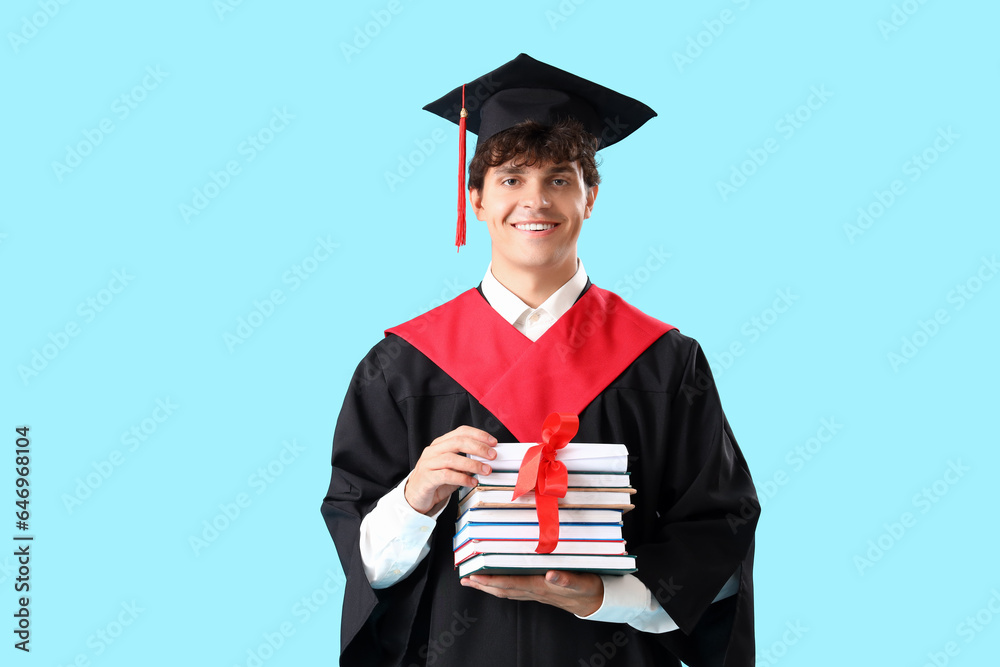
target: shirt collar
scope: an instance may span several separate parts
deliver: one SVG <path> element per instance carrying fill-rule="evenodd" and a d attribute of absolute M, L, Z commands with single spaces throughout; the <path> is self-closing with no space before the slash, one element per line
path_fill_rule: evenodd
<path fill-rule="evenodd" d="M 489 264 L 481 285 L 482 291 L 490 305 L 509 323 L 513 325 L 525 312 L 533 310 L 518 297 L 498 281 L 492 273 L 492 263 Z M 582 261 L 578 258 L 578 268 L 574 276 L 545 300 L 536 310 L 544 310 L 556 321 L 571 308 L 578 298 L 586 285 L 588 277 Z"/>

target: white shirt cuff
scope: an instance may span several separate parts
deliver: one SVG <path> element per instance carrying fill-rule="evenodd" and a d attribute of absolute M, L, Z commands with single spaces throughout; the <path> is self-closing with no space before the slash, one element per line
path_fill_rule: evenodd
<path fill-rule="evenodd" d="M 436 524 L 436 520 L 447 505 L 445 501 L 430 517 L 413 509 L 405 499 L 404 490 L 408 476 L 382 498 L 362 521 L 360 532 L 360 548 L 363 566 L 367 577 L 372 587 L 377 589 L 389 587 L 409 575 L 429 552 L 428 542 Z"/>
<path fill-rule="evenodd" d="M 588 620 L 617 623 L 626 623 L 638 630 L 653 633 L 663 633 L 679 629 L 679 627 L 655 599 L 647 587 L 635 576 L 629 574 L 621 576 L 601 576 L 604 586 L 604 597 L 601 607 L 590 615 L 577 617 Z"/>

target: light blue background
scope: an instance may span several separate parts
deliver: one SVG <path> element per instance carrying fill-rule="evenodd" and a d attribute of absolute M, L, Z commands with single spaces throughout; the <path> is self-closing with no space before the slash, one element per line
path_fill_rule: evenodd
<path fill-rule="evenodd" d="M 0 222 L 3 335 L 3 541 L 14 535 L 13 427 L 31 426 L 32 652 L 12 649 L 13 557 L 0 555 L 3 664 L 245 665 L 269 633 L 293 630 L 264 665 L 333 665 L 338 651 L 342 573 L 318 509 L 328 483 L 331 434 L 351 372 L 382 331 L 479 282 L 489 259 L 488 236 L 470 215 L 470 244 L 457 256 L 452 246 L 457 130 L 419 107 L 523 52 L 640 98 L 660 114 L 631 139 L 603 152 L 603 185 L 579 247 L 592 279 L 699 340 L 713 361 L 725 407 L 766 504 L 756 540 L 757 635 L 760 665 L 920 665 L 955 642 L 948 665 L 992 665 L 1000 648 L 1000 617 L 969 632 L 958 625 L 1000 601 L 995 513 L 999 279 L 974 282 L 1000 249 L 996 209 L 999 6 L 974 1 L 798 3 L 786 0 L 695 3 L 523 2 L 271 3 L 247 0 L 221 13 L 211 1 L 158 3 L 12 1 L 3 9 L 3 216 Z M 898 179 L 906 190 L 852 243 L 844 229 Z M 188 222 L 179 210 L 231 160 L 241 170 Z M 225 337 L 276 289 L 283 300 L 244 343 L 227 345 Z M 52 166 L 105 120 L 114 127 L 61 181 Z M 189 541 L 240 495 L 251 501 L 213 541 L 196 550 Z M 724 200 L 716 184 L 767 144 L 778 149 Z M 276 111 L 293 116 L 252 161 L 240 145 L 269 126 Z M 907 164 L 950 128 L 954 139 L 916 181 Z M 337 247 L 297 286 L 287 273 L 316 252 L 319 238 Z M 819 434 L 828 439 L 809 460 L 797 465 L 794 451 Z M 895 368 L 888 357 L 916 334 L 917 354 Z M 132 451 L 122 434 L 145 422 L 149 435 Z M 981 290 L 959 309 L 953 289 L 969 281 Z M 768 311 L 782 289 L 795 298 L 776 321 Z M 101 483 L 81 502 L 66 504 L 89 475 Z M 948 319 L 930 337 L 917 332 L 940 308 Z M 791 136 L 777 123 L 796 111 L 807 118 Z M 51 357 L 36 375 L 25 374 L 36 351 Z M 160 423 L 152 420 L 159 400 L 178 406 Z M 868 566 L 858 563 L 881 540 L 889 548 Z M 951 484 L 943 480 L 952 461 L 968 469 Z M 132 622 L 109 644 L 96 633 L 117 632 L 118 617 Z M 671 255 L 659 270 L 648 271 L 655 250 Z M 143 79 L 126 118 L 120 103 Z M 831 95 L 804 111 L 814 87 Z M 938 482 L 933 505 L 914 498 Z M 256 473 L 270 464 L 279 473 L 263 483 Z M 821 430 L 824 418 L 840 425 L 831 439 Z M 742 343 L 742 356 L 723 358 L 732 343 Z M 912 526 L 888 532 L 909 511 Z M 86 299 L 106 300 L 91 317 Z"/>

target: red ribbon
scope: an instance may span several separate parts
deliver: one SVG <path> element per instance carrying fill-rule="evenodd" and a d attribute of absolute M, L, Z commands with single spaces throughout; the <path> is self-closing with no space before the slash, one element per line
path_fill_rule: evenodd
<path fill-rule="evenodd" d="M 565 497 L 568 481 L 566 465 L 556 459 L 556 450 L 563 448 L 576 435 L 579 425 L 578 415 L 552 412 L 543 422 L 542 443 L 529 448 L 521 462 L 513 496 L 516 499 L 534 489 L 536 501 L 536 513 L 539 525 L 539 540 L 535 553 L 551 553 L 557 545 L 559 535 L 558 498 Z"/>

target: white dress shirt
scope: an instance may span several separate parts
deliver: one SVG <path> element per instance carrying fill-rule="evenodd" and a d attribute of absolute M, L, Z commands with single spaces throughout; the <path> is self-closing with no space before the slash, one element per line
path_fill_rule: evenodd
<path fill-rule="evenodd" d="M 446 501 L 429 516 L 411 509 L 403 493 L 408 476 L 382 498 L 362 521 L 360 547 L 364 570 L 373 588 L 386 588 L 408 576 L 429 552 L 428 542 L 438 517 L 446 505 Z M 536 341 L 553 324 L 572 307 L 586 285 L 587 277 L 582 261 L 578 261 L 578 269 L 572 278 L 535 309 L 529 307 L 495 278 L 489 266 L 481 286 L 487 301 L 501 316 L 532 341 Z M 602 607 L 584 619 L 627 624 L 641 631 L 659 633 L 677 630 L 678 626 L 654 598 L 650 590 L 634 575 L 602 576 L 604 595 Z"/>

